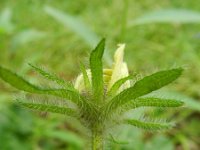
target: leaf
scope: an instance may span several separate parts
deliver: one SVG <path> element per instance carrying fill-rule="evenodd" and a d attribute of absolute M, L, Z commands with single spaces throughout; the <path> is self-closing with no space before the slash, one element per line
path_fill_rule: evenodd
<path fill-rule="evenodd" d="M 167 10 L 161 10 L 150 12 L 147 13 L 142 16 L 137 18 L 131 22 L 129 24 L 130 27 L 133 26 L 146 24 L 157 23 L 200 23 L 200 13 L 198 12 L 193 11 L 189 10 L 181 9 L 171 9 Z"/>
<path fill-rule="evenodd" d="M 167 70 L 158 72 L 153 74 L 149 76 L 147 76 L 140 80 L 135 83 L 135 85 L 123 91 L 116 96 L 108 103 L 107 107 L 107 111 L 109 110 L 111 111 L 123 105 L 129 101 L 145 95 L 150 93 L 163 87 L 177 79 L 181 74 L 183 70 L 182 68 L 177 68 L 175 69 Z"/>
<path fill-rule="evenodd" d="M 143 134 L 142 130 L 138 130 L 137 128 L 133 128 L 133 126 L 129 125 L 127 127 L 127 124 L 123 124 L 119 126 L 118 125 L 116 132 L 113 133 L 115 138 L 121 141 L 127 141 L 127 144 L 117 145 L 115 143 L 111 143 L 111 145 L 109 145 L 109 149 L 113 150 L 145 150 L 143 149 L 144 145 L 144 138 L 143 140 L 144 132 Z M 119 148 L 117 149 L 116 149 L 116 145 Z"/>
<path fill-rule="evenodd" d="M 125 107 L 126 111 L 130 109 L 133 109 L 139 107 L 179 107 L 183 105 L 184 103 L 182 101 L 178 101 L 173 99 L 167 99 L 152 97 L 146 97 L 142 98 L 137 98 L 137 99 L 132 101 L 126 104 L 128 105 Z"/>
<path fill-rule="evenodd" d="M 70 100 L 79 105 L 82 101 L 83 102 L 81 97 L 78 92 L 72 91 L 73 90 L 59 89 L 43 89 L 39 91 L 38 90 L 38 94 L 42 94 L 51 95 L 57 96 L 65 99 Z"/>
<path fill-rule="evenodd" d="M 105 39 L 102 39 L 97 46 L 91 53 L 90 58 L 90 65 L 92 80 L 92 85 L 94 99 L 95 98 L 98 102 L 101 98 L 102 100 L 103 94 L 103 68 L 102 59 L 104 51 L 105 45 Z"/>
<path fill-rule="evenodd" d="M 116 94 L 119 88 L 128 80 L 133 79 L 133 76 L 131 75 L 120 79 L 114 83 L 114 84 L 108 92 L 109 97 L 110 96 Z"/>
<path fill-rule="evenodd" d="M 125 141 L 119 141 L 114 138 L 112 134 L 110 134 L 110 139 L 109 140 L 114 143 L 117 144 L 121 144 L 119 145 L 125 144 L 129 144 L 129 142 Z"/>
<path fill-rule="evenodd" d="M 91 30 L 90 27 L 83 22 L 76 16 L 71 15 L 66 12 L 63 12 L 57 9 L 53 8 L 49 6 L 45 6 L 45 8 L 44 9 L 47 14 L 51 16 L 60 23 L 64 25 L 66 27 L 70 29 L 86 42 L 90 47 L 94 48 L 99 41 L 100 37 Z M 110 65 L 112 62 L 111 63 L 111 58 L 108 52 L 106 50 L 105 55 L 105 59 L 106 63 Z"/>
<path fill-rule="evenodd" d="M 85 66 L 82 64 L 80 64 L 80 66 L 83 76 L 85 86 L 87 89 L 91 89 L 90 81 L 87 73 L 86 70 Z"/>
<path fill-rule="evenodd" d="M 46 78 L 57 83 L 58 84 L 66 88 L 67 89 L 71 90 L 75 90 L 72 84 L 69 83 L 60 78 L 55 75 L 51 74 L 46 71 L 45 71 L 42 69 L 31 64 L 29 64 L 33 69 Z"/>
<path fill-rule="evenodd" d="M 40 111 L 49 112 L 62 114 L 67 115 L 73 117 L 78 117 L 78 114 L 71 108 L 57 106 L 48 104 L 30 103 L 20 101 L 22 100 L 17 99 L 17 102 L 21 105 L 28 108 Z"/>
<path fill-rule="evenodd" d="M 171 99 L 181 99 L 182 102 L 184 102 L 184 106 L 188 108 L 189 109 L 195 110 L 196 111 L 200 111 L 200 102 L 196 99 L 194 99 L 188 96 L 183 94 L 183 93 L 171 91 L 166 90 L 162 90 L 158 92 L 155 92 L 149 95 L 149 96 L 164 97 L 162 96 L 167 97 Z"/>
<path fill-rule="evenodd" d="M 159 130 L 168 129 L 172 127 L 173 127 L 173 125 L 168 123 L 160 123 L 148 122 L 144 122 L 137 120 L 133 119 L 129 120 L 131 119 L 128 119 L 124 121 L 126 122 L 124 123 L 132 125 L 138 128 L 149 130 Z"/>
<path fill-rule="evenodd" d="M 14 27 L 13 23 L 11 22 L 12 12 L 10 8 L 6 8 L 1 12 L 0 17 L 0 33 L 11 33 L 13 31 Z"/>
<path fill-rule="evenodd" d="M 27 92 L 36 93 L 41 90 L 42 89 L 40 89 L 37 87 L 24 80 L 24 79 L 20 77 L 16 74 L 14 73 L 9 70 L 2 67 L 0 67 L 0 77 L 5 81 L 14 87 L 20 90 L 26 91 Z"/>
<path fill-rule="evenodd" d="M 12 42 L 12 47 L 13 49 L 17 47 L 18 46 L 27 44 L 31 42 L 37 41 L 38 39 L 38 41 L 42 39 L 46 36 L 46 33 L 41 31 L 39 31 L 35 29 L 26 29 L 18 33 L 13 37 Z"/>
<path fill-rule="evenodd" d="M 78 135 L 68 130 L 65 132 L 58 130 L 46 130 L 45 133 L 45 137 L 53 139 L 55 138 L 67 143 L 70 150 L 79 150 L 83 149 L 85 142 L 83 138 L 82 138 Z"/>
<path fill-rule="evenodd" d="M 97 35 L 87 27 L 89 26 L 86 25 L 75 16 L 71 15 L 66 12 L 65 13 L 54 8 L 47 6 L 46 5 L 44 9 L 47 14 L 51 16 L 59 22 L 63 24 L 64 26 L 69 28 L 82 38 L 86 43 L 92 47 L 94 47 L 96 43 L 97 43 L 99 39 Z"/>
<path fill-rule="evenodd" d="M 81 99 L 79 94 L 77 92 L 69 90 L 61 89 L 43 89 L 32 84 L 25 80 L 21 77 L 14 73 L 9 70 L 2 67 L 0 67 L 0 78 L 4 79 L 3 80 L 11 85 L 16 88 L 23 91 L 33 93 L 39 94 L 43 94 L 52 95 L 64 98 L 68 98 L 66 99 L 71 100 L 77 104 L 78 104 Z"/>

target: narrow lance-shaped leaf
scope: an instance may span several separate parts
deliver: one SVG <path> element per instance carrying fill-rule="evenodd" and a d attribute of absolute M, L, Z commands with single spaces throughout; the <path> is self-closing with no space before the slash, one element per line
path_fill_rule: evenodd
<path fill-rule="evenodd" d="M 46 13 L 52 17 L 57 21 L 62 24 L 68 29 L 72 31 L 78 35 L 83 41 L 91 47 L 93 48 L 100 39 L 100 37 L 94 32 L 93 32 L 89 26 L 90 25 L 85 24 L 81 19 L 76 16 L 70 14 L 66 12 L 63 12 L 59 10 L 49 6 L 45 6 L 44 9 Z M 111 58 L 108 52 L 105 52 L 105 59 L 106 63 L 111 65 Z"/>
<path fill-rule="evenodd" d="M 48 34 L 42 31 L 30 28 L 31 29 L 26 29 L 22 30 L 14 35 L 12 39 L 11 46 L 11 50 L 16 51 L 18 46 L 23 45 L 25 45 L 29 43 L 37 41 L 42 41 L 40 40 L 44 39 L 47 35 Z"/>
<path fill-rule="evenodd" d="M 110 134 L 110 139 L 109 140 L 114 143 L 118 144 L 122 144 L 120 145 L 125 144 L 129 144 L 129 142 L 125 141 L 119 141 L 114 138 L 112 134 Z"/>
<path fill-rule="evenodd" d="M 80 64 L 80 66 L 83 76 L 85 86 L 87 89 L 91 89 L 91 87 L 88 75 L 86 71 L 86 69 L 84 65 L 82 64 Z"/>
<path fill-rule="evenodd" d="M 72 91 L 73 90 L 59 89 L 43 89 L 40 91 L 38 91 L 38 94 L 44 94 L 57 96 L 65 99 L 70 100 L 79 105 L 79 104 L 83 102 L 81 97 L 78 92 Z"/>
<path fill-rule="evenodd" d="M 152 92 L 153 91 L 157 90 L 170 83 L 177 79 L 181 74 L 183 70 L 182 68 L 178 68 L 174 69 L 168 70 L 158 72 L 153 74 L 149 76 L 147 76 L 140 80 L 135 83 L 135 85 L 127 89 L 120 93 L 111 100 L 107 105 L 107 111 L 111 111 L 123 105 L 129 101 L 145 95 Z"/>
<path fill-rule="evenodd" d="M 173 125 L 169 123 L 163 123 L 149 122 L 145 122 L 133 119 L 128 119 L 124 121 L 125 124 L 129 124 L 134 126 L 138 128 L 149 130 L 161 130 L 168 129 L 172 127 L 173 127 Z"/>
<path fill-rule="evenodd" d="M 12 12 L 10 8 L 5 8 L 4 10 L 0 12 L 0 33 L 11 33 L 15 27 L 12 21 Z"/>
<path fill-rule="evenodd" d="M 91 53 L 90 58 L 90 64 L 92 79 L 92 84 L 93 94 L 94 98 L 98 101 L 100 101 L 101 98 L 102 100 L 103 92 L 103 68 L 102 59 L 104 51 L 105 43 L 105 39 L 102 39 L 97 46 Z"/>
<path fill-rule="evenodd" d="M 60 23 L 62 24 L 69 29 L 77 34 L 90 46 L 95 46 L 96 42 L 98 42 L 99 38 L 85 23 L 80 20 L 80 18 L 77 18 L 77 16 L 70 15 L 69 13 L 60 11 L 60 10 L 53 8 L 54 7 L 45 6 L 44 9 L 47 14 L 51 16 Z"/>
<path fill-rule="evenodd" d="M 58 84 L 66 88 L 67 89 L 74 90 L 74 89 L 73 85 L 56 76 L 56 75 L 51 74 L 46 71 L 45 71 L 42 69 L 31 64 L 29 64 L 33 69 L 46 78 L 57 83 Z"/>
<path fill-rule="evenodd" d="M 34 85 L 33 85 L 26 81 L 21 77 L 20 77 L 16 74 L 7 69 L 6 69 L 2 67 L 0 67 L 0 77 L 5 81 L 14 87 L 20 90 L 22 90 L 28 92 L 34 93 L 38 93 L 41 89 L 40 89 Z"/>
<path fill-rule="evenodd" d="M 4 79 L 3 80 L 11 85 L 16 88 L 23 91 L 32 93 L 41 94 L 53 95 L 56 96 L 68 99 L 68 100 L 72 100 L 74 102 L 78 104 L 81 99 L 80 100 L 80 96 L 77 92 L 69 90 L 61 89 L 43 89 L 32 84 L 25 80 L 21 77 L 14 73 L 9 70 L 2 67 L 0 67 L 0 78 Z"/>
<path fill-rule="evenodd" d="M 49 112 L 62 114 L 67 115 L 72 117 L 76 117 L 78 116 L 76 112 L 76 111 L 71 108 L 57 106 L 48 104 L 34 103 L 30 103 L 20 101 L 22 100 L 17 100 L 19 104 L 25 107 L 36 110 L 40 111 Z"/>
<path fill-rule="evenodd" d="M 169 9 L 165 10 L 161 10 L 149 12 L 135 19 L 131 22 L 129 24 L 130 28 L 132 26 L 139 25 L 155 23 L 189 23 L 200 23 L 200 13 L 196 11 L 189 10 L 183 9 Z"/>
<path fill-rule="evenodd" d="M 192 109 L 192 110 L 200 112 L 200 103 L 197 99 L 189 97 L 190 96 L 187 96 L 180 92 L 176 92 L 169 90 L 170 91 L 166 90 L 163 90 L 159 91 L 152 93 L 152 96 L 161 97 L 159 96 L 164 97 L 162 96 L 167 97 L 171 99 L 180 99 L 183 103 L 184 101 L 184 105 L 188 108 L 186 109 Z"/>
<path fill-rule="evenodd" d="M 120 79 L 116 82 L 114 84 L 108 92 L 109 97 L 110 96 L 116 94 L 120 87 L 128 80 L 133 79 L 133 76 L 131 75 Z"/>
<path fill-rule="evenodd" d="M 132 101 L 128 103 L 127 104 L 125 107 L 126 111 L 139 107 L 179 107 L 183 105 L 184 103 L 181 101 L 176 100 L 172 99 L 163 99 L 155 97 L 145 97 L 143 98 L 137 98 L 137 99 Z"/>

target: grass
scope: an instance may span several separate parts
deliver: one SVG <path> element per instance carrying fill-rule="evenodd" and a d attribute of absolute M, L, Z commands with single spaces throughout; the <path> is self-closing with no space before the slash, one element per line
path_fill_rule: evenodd
<path fill-rule="evenodd" d="M 129 1 L 127 16 L 127 20 L 122 17 L 125 14 L 123 1 L 108 1 L 104 0 L 100 1 L 95 0 L 90 2 L 84 0 L 74 1 L 47 1 L 19 0 L 17 3 L 13 0 L 1 0 L 0 11 L 9 6 L 13 12 L 12 21 L 16 29 L 10 34 L 0 34 L 0 47 L 1 51 L 0 60 L 0 64 L 12 68 L 16 71 L 31 75 L 31 80 L 35 82 L 40 82 L 32 79 L 36 75 L 28 69 L 28 62 L 39 64 L 57 72 L 61 76 L 70 80 L 77 76 L 79 70 L 77 66 L 79 60 L 88 56 L 90 47 L 78 36 L 69 29 L 57 22 L 51 17 L 45 13 L 44 8 L 45 5 L 51 6 L 60 10 L 79 17 L 86 24 L 99 36 L 107 37 L 107 47 L 111 56 L 114 52 L 114 49 L 117 43 L 125 42 L 127 46 L 125 55 L 128 65 L 132 72 L 142 71 L 143 75 L 157 70 L 157 68 L 162 69 L 169 68 L 173 66 L 183 66 L 186 68 L 184 76 L 180 79 L 176 87 L 169 87 L 178 91 L 199 101 L 200 96 L 199 91 L 200 79 L 199 75 L 200 71 L 199 56 L 199 42 L 200 24 L 153 24 L 131 27 L 133 28 L 124 28 L 125 20 L 131 21 L 145 13 L 152 10 L 168 8 L 186 8 L 192 10 L 199 11 L 200 6 L 198 1 L 158 1 L 155 0 Z M 175 131 L 170 133 L 164 134 L 164 142 L 174 137 L 169 141 L 185 149 L 190 148 L 189 143 L 193 143 L 197 150 L 200 143 L 198 143 L 198 136 L 195 132 L 199 129 L 198 122 L 197 111 L 188 110 L 183 114 L 179 114 L 180 120 L 180 131 Z M 13 38 L 18 34 L 27 29 L 35 29 L 46 33 L 48 35 L 45 38 L 21 45 L 14 48 L 11 46 L 13 42 Z M 2 86 L 0 88 L 6 91 L 11 89 L 0 81 Z M 122 144 L 122 147 L 129 147 Z M 66 70 L 63 73 L 63 67 Z M 10 109 L 9 104 L 7 109 Z M 192 128 L 196 129 L 194 132 Z M 149 135 L 144 136 L 151 137 Z"/>

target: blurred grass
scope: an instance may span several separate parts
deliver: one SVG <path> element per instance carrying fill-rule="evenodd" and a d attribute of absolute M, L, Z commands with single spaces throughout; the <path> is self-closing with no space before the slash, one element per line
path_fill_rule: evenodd
<path fill-rule="evenodd" d="M 188 23 L 184 24 L 178 23 L 163 23 L 159 24 L 155 23 L 129 27 L 127 23 L 132 22 L 145 14 L 155 11 L 172 9 L 175 10 L 184 9 L 200 13 L 200 5 L 198 1 L 190 1 L 168 0 L 164 1 L 148 0 L 143 0 L 139 1 L 133 0 L 118 1 L 110 0 L 111 1 L 103 0 L 102 1 L 94 0 L 89 2 L 85 0 L 74 1 L 32 0 L 1 0 L 0 5 L 0 64 L 7 67 L 11 68 L 21 74 L 29 75 L 30 79 L 37 83 L 42 81 L 33 79 L 35 75 L 30 69 L 27 64 L 28 62 L 43 66 L 67 79 L 72 80 L 76 77 L 79 72 L 79 61 L 85 62 L 93 44 L 88 44 L 89 40 L 84 40 L 85 36 L 80 36 L 79 30 L 74 31 L 72 27 L 64 25 L 48 14 L 44 8 L 49 6 L 75 18 L 81 21 L 91 33 L 98 37 L 107 37 L 107 53 L 111 57 L 118 43 L 126 42 L 127 46 L 125 56 L 131 72 L 142 72 L 143 75 L 159 69 L 169 68 L 175 66 L 182 66 L 186 68 L 185 72 L 181 79 L 176 84 L 169 87 L 184 96 L 189 97 L 199 104 L 200 100 L 200 94 L 199 90 L 200 84 L 200 43 L 200 24 L 196 23 Z M 10 138 L 10 143 L 5 143 L 1 149 L 12 149 L 12 145 L 20 145 L 27 137 L 34 138 L 34 143 L 26 140 L 27 149 L 37 149 L 31 146 L 37 145 L 42 149 L 80 149 L 81 146 L 75 147 L 73 142 L 69 141 L 67 145 L 62 140 L 52 142 L 51 138 L 38 134 L 33 128 L 31 123 L 26 126 L 27 130 L 25 135 L 21 138 L 22 131 L 19 126 L 23 125 L 28 117 L 40 127 L 40 123 L 48 129 L 51 130 L 50 124 L 55 121 L 58 127 L 63 125 L 64 118 L 56 116 L 52 122 L 51 117 L 39 116 L 35 113 L 19 108 L 16 109 L 14 104 L 9 101 L 13 98 L 9 91 L 14 90 L 0 80 L 0 107 L 5 106 L 0 112 L 0 126 L 2 141 L 8 141 Z M 159 111 L 159 115 L 178 116 L 180 121 L 178 127 L 168 133 L 164 133 L 153 136 L 152 134 L 145 134 L 141 131 L 137 131 L 140 135 L 136 141 L 139 144 L 148 143 L 143 147 L 133 147 L 136 149 L 157 149 L 155 143 L 170 143 L 166 149 L 180 149 L 187 150 L 192 149 L 197 150 L 200 148 L 199 127 L 199 110 L 188 106 L 179 113 L 174 113 L 165 114 Z M 2 122 L 8 117 L 8 113 L 14 119 L 22 119 L 16 122 L 17 126 L 12 129 L 12 122 Z M 113 149 L 133 149 L 131 145 L 126 146 L 118 144 L 114 144 Z M 127 133 L 133 134 L 133 137 L 128 137 L 128 139 L 138 137 L 134 137 L 136 133 L 127 129 Z M 80 132 L 75 132 L 71 128 L 67 128 L 74 133 L 80 135 Z M 126 141 L 126 138 L 122 136 L 120 140 Z M 4 131 L 4 126 L 11 128 Z M 106 62 L 105 66 L 111 65 Z M 18 115 L 18 111 L 23 111 Z M 58 136 L 62 138 L 63 134 Z M 23 149 L 20 147 L 14 149 Z M 24 113 L 29 116 L 23 115 Z"/>

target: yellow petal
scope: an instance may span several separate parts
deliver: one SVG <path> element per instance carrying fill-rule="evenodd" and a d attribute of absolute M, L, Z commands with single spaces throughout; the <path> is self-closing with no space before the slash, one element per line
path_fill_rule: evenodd
<path fill-rule="evenodd" d="M 126 44 L 120 44 L 117 46 L 119 46 L 114 55 L 114 62 L 112 72 L 112 74 L 110 82 L 108 86 L 108 91 L 111 88 L 114 83 L 120 79 L 129 75 L 127 66 L 125 62 L 123 62 L 124 53 L 125 45 Z M 126 86 L 126 88 L 130 86 L 130 82 L 129 85 L 127 81 L 123 86 L 122 88 L 123 90 Z"/>
<path fill-rule="evenodd" d="M 82 92 L 82 91 L 86 90 L 86 88 L 84 82 L 83 74 L 81 73 L 77 78 L 74 85 L 75 89 L 76 89 L 80 92 Z M 86 71 L 89 79 L 91 82 L 91 73 L 89 69 L 87 70 Z"/>
<path fill-rule="evenodd" d="M 126 65 L 125 61 L 122 65 L 122 71 L 121 69 L 122 75 L 121 73 L 121 78 L 127 77 L 129 75 L 127 63 Z M 118 91 L 119 92 L 120 92 L 129 87 L 130 87 L 130 81 L 129 80 L 127 81 L 122 85 Z"/>
<path fill-rule="evenodd" d="M 86 89 L 84 82 L 83 74 L 81 73 L 76 79 L 74 86 L 75 88 L 76 89 L 80 92 L 86 91 L 89 89 Z M 103 74 L 104 86 L 106 87 L 109 82 L 111 78 L 112 73 L 112 69 L 103 69 Z M 90 69 L 88 69 L 86 71 L 90 82 L 91 84 L 91 73 Z"/>
<path fill-rule="evenodd" d="M 129 74 L 127 64 L 124 62 L 123 61 L 124 54 L 125 44 L 119 44 L 117 49 L 114 55 L 114 63 L 112 69 L 103 69 L 103 73 L 104 87 L 105 87 L 109 90 L 115 82 L 122 78 L 127 77 Z M 80 74 L 77 78 L 74 85 L 76 89 L 80 92 L 88 90 L 88 88 L 87 90 L 84 83 L 84 79 L 82 74 Z M 130 87 L 130 82 L 128 81 L 121 86 L 118 92 L 119 92 L 129 87 Z M 90 81 L 91 83 L 91 73 L 90 69 L 87 69 L 86 71 Z"/>
<path fill-rule="evenodd" d="M 124 54 L 125 44 L 118 44 L 118 48 L 115 53 L 114 56 L 114 63 L 122 63 L 123 61 Z"/>

